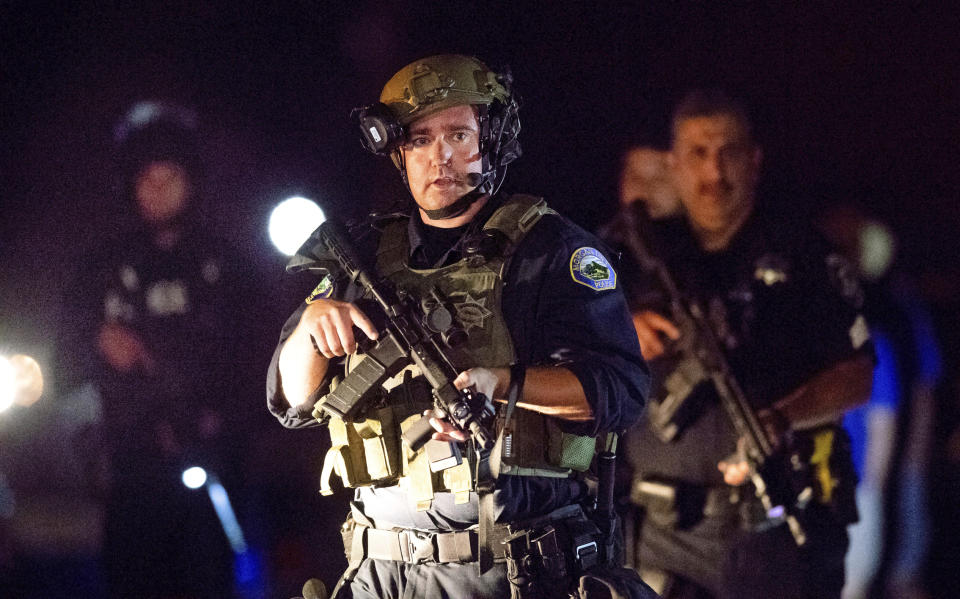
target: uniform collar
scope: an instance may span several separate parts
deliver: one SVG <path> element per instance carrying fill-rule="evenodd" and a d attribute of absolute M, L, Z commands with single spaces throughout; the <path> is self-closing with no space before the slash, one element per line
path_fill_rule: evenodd
<path fill-rule="evenodd" d="M 416 268 L 435 268 L 453 263 L 459 260 L 461 256 L 461 246 L 467 233 L 478 230 L 492 215 L 495 210 L 502 205 L 502 199 L 499 195 L 489 200 L 468 224 L 456 228 L 457 233 L 451 232 L 451 237 L 456 236 L 442 255 L 434 264 L 425 264 L 428 259 L 425 253 L 427 244 L 427 226 L 422 220 L 419 210 L 414 209 L 408 221 L 407 232 L 409 243 L 409 253 L 408 258 L 410 265 Z"/>

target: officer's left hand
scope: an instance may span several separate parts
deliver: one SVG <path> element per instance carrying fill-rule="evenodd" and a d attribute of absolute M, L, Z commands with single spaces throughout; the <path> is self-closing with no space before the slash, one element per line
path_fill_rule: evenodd
<path fill-rule="evenodd" d="M 466 433 L 458 429 L 447 418 L 439 418 L 436 413 L 430 410 L 426 410 L 423 414 L 424 417 L 429 417 L 429 422 L 436 432 L 433 433 L 431 439 L 446 442 L 465 442 L 468 437 Z"/>
<path fill-rule="evenodd" d="M 460 390 L 470 388 L 476 393 L 480 393 L 491 398 L 496 398 L 498 391 L 501 395 L 509 382 L 509 371 L 505 369 L 490 369 L 478 367 L 460 373 L 453 383 L 454 387 Z M 445 418 L 438 418 L 434 412 L 427 411 L 423 414 L 430 417 L 430 422 L 436 431 L 431 438 L 436 440 L 447 441 L 467 441 L 467 434 L 459 430 Z"/>

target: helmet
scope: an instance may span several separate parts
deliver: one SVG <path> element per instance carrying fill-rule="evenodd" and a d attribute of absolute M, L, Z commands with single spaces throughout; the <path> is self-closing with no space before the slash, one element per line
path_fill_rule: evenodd
<path fill-rule="evenodd" d="M 473 105 L 478 107 L 480 143 L 480 152 L 483 162 L 480 187 L 486 187 L 486 192 L 493 193 L 502 180 L 506 165 L 520 156 L 521 150 L 516 138 L 520 128 L 517 112 L 519 107 L 511 88 L 512 78 L 509 72 L 497 74 L 476 58 L 463 55 L 446 54 L 423 58 L 407 65 L 390 78 L 382 90 L 379 103 L 354 110 L 352 115 L 360 126 L 364 148 L 377 155 L 390 155 L 406 182 L 406 175 L 401 153 L 399 149 L 406 136 L 408 126 L 414 121 L 450 107 L 462 105 Z"/>
<path fill-rule="evenodd" d="M 132 192 L 132 185 L 140 170 L 151 162 L 166 161 L 174 162 L 186 170 L 194 183 L 202 176 L 202 169 L 197 132 L 197 114 L 190 109 L 167 101 L 142 101 L 134 104 L 114 127 L 114 148 L 118 170 L 119 182 L 127 193 Z"/>
<path fill-rule="evenodd" d="M 510 94 L 494 72 L 476 58 L 460 55 L 438 55 L 413 62 L 399 71 L 386 83 L 380 96 L 380 102 L 389 108 L 401 126 L 405 127 L 413 121 L 449 107 L 461 105 L 489 105 L 496 101 L 507 104 Z"/>

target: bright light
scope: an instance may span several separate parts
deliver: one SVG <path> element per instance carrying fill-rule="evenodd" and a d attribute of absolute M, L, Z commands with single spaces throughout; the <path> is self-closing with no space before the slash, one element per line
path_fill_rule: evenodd
<path fill-rule="evenodd" d="M 7 358 L 0 356 L 0 412 L 7 410 L 13 404 L 16 394 L 16 373 L 14 367 Z"/>
<path fill-rule="evenodd" d="M 896 254 L 896 239 L 888 227 L 882 223 L 875 221 L 868 221 L 861 228 L 859 232 L 860 250 L 860 260 L 861 274 L 868 280 L 875 281 L 881 278 L 888 272 Z"/>
<path fill-rule="evenodd" d="M 302 197 L 291 197 L 276 206 L 270 216 L 268 229 L 270 238 L 279 251 L 289 256 L 294 254 L 299 247 L 309 236 L 312 231 L 325 221 L 325 216 L 322 209 L 313 201 Z"/>
<path fill-rule="evenodd" d="M 11 356 L 10 361 L 16 373 L 16 386 L 17 390 L 15 401 L 19 405 L 27 407 L 33 404 L 41 397 L 43 390 L 43 378 L 40 366 L 34 358 L 21 354 Z"/>
<path fill-rule="evenodd" d="M 191 489 L 197 489 L 203 486 L 207 479 L 207 473 L 203 468 L 195 466 L 190 468 L 189 468 L 182 473 L 182 480 L 185 486 Z"/>
<path fill-rule="evenodd" d="M 39 399 L 43 390 L 43 378 L 39 364 L 31 357 L 21 354 L 8 357 L 0 356 L 0 413 L 15 403 L 27 408 Z"/>

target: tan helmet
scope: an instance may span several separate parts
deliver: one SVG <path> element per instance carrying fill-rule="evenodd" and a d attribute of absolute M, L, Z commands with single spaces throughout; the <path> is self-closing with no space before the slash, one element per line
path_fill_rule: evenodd
<path fill-rule="evenodd" d="M 385 85 L 380 96 L 380 102 L 388 107 L 401 126 L 405 127 L 415 120 L 447 108 L 460 105 L 491 105 L 495 100 L 507 105 L 511 94 L 498 79 L 497 75 L 478 59 L 464 55 L 446 54 L 424 58 L 409 64 L 396 73 Z"/>

